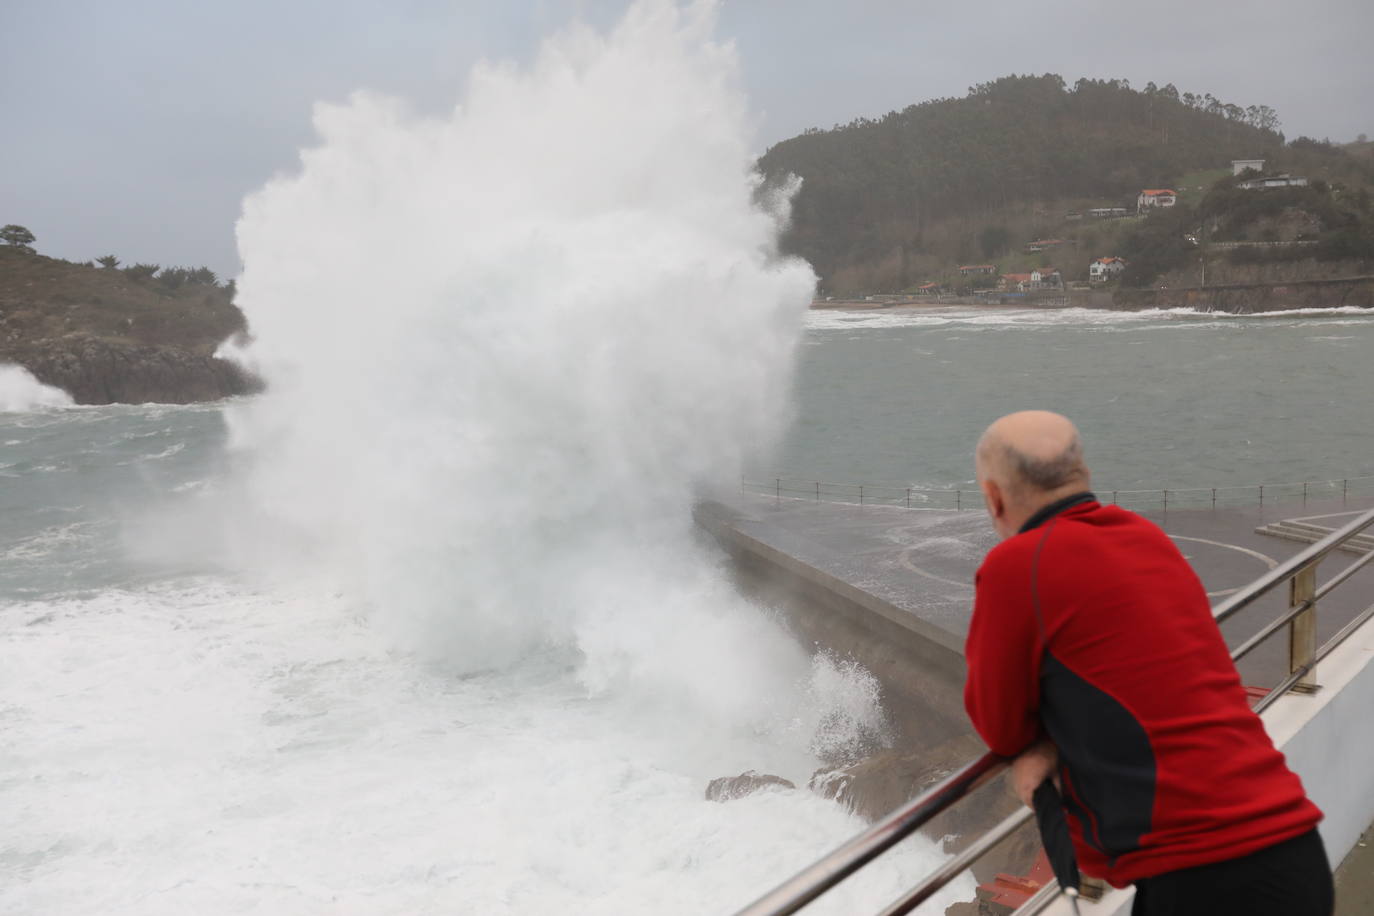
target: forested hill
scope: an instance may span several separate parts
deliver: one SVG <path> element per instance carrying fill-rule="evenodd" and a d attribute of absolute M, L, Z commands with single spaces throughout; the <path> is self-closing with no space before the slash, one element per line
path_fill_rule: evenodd
<path fill-rule="evenodd" d="M 760 169 L 770 180 L 793 174 L 803 178 L 785 247 L 813 263 L 826 289 L 838 292 L 898 290 L 960 262 L 996 258 L 999 247 L 1020 247 L 1018 236 L 1052 237 L 1065 210 L 1080 207 L 1130 207 L 1142 189 L 1173 187 L 1186 174 L 1229 166 L 1231 159 L 1263 158 L 1280 167 L 1294 158 L 1272 109 L 1261 105 L 1243 107 L 1153 84 L 1136 91 L 1126 81 L 1081 79 L 1071 87 L 1057 74 L 1010 76 L 973 87 L 967 96 L 925 102 L 874 120 L 862 119 L 828 130 L 811 130 L 771 147 L 760 160 Z"/>

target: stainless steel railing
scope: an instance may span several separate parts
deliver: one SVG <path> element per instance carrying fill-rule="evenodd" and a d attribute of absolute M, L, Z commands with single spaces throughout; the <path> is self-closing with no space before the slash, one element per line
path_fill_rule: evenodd
<path fill-rule="evenodd" d="M 1287 582 L 1289 586 L 1289 609 L 1231 651 L 1236 661 L 1286 625 L 1290 632 L 1289 674 L 1255 706 L 1258 713 L 1292 689 L 1313 688 L 1316 665 L 1374 615 L 1374 604 L 1358 614 L 1320 647 L 1315 646 L 1317 602 L 1374 561 L 1374 550 L 1359 557 L 1319 588 L 1316 583 L 1317 565 L 1350 538 L 1374 526 L 1374 510 L 1369 510 L 1332 534 L 1296 554 L 1215 606 L 1212 611 L 1219 624 Z M 1010 761 L 988 753 L 970 763 L 739 911 L 735 916 L 783 916 L 794 914 L 964 797 L 1002 772 Z M 1003 839 L 1032 818 L 1031 810 L 1023 808 L 1012 814 L 880 912 L 879 916 L 909 913 Z M 1017 916 L 1035 916 L 1057 898 L 1060 889 L 1051 882 L 1017 910 Z"/>

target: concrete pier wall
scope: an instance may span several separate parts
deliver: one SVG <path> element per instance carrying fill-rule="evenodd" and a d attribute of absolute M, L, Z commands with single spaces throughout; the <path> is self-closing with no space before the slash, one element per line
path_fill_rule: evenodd
<path fill-rule="evenodd" d="M 791 628 L 804 643 L 820 645 L 842 658 L 852 658 L 873 674 L 884 688 L 884 703 L 897 730 L 898 745 L 932 747 L 951 738 L 972 732 L 961 703 L 965 666 L 958 639 L 889 602 L 767 544 L 735 527 L 736 512 L 723 504 L 709 502 L 699 505 L 695 514 L 698 525 L 713 536 L 734 558 L 744 591 L 783 611 Z"/>

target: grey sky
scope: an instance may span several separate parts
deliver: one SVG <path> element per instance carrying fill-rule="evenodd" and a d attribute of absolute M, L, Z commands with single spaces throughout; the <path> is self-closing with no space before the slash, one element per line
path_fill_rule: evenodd
<path fill-rule="evenodd" d="M 239 269 L 232 231 L 242 195 L 296 163 L 296 149 L 311 142 L 310 105 L 365 87 L 407 97 L 424 109 L 445 109 L 456 101 L 469 68 L 478 58 L 529 60 L 542 36 L 578 15 L 602 24 L 616 17 L 625 0 L 245 0 L 211 3 L 182 0 L 0 0 L 0 223 L 17 222 L 35 231 L 42 252 L 79 261 L 112 252 L 125 261 L 209 266 L 226 275 Z M 1198 0 L 1104 5 L 1076 0 L 1042 0 L 1038 3 L 725 0 L 718 33 L 737 44 L 758 126 L 758 149 L 812 126 L 825 127 L 937 97 L 963 94 L 970 85 L 1011 73 L 1057 72 L 1071 83 L 1080 76 L 1174 83 L 1181 91 L 1208 92 L 1238 105 L 1267 104 L 1278 110 L 1285 133 L 1348 140 L 1374 131 L 1374 56 L 1367 50 L 1374 28 L 1371 0 L 1318 0 L 1297 6 L 1264 0 Z"/>

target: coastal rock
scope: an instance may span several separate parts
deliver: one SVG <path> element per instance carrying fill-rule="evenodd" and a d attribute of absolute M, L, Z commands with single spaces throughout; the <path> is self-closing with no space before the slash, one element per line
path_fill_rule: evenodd
<path fill-rule="evenodd" d="M 706 789 L 704 797 L 708 800 L 722 802 L 741 798 L 767 788 L 775 786 L 787 789 L 796 789 L 795 784 L 784 778 L 769 774 L 761 774 L 753 770 L 748 770 L 735 777 L 722 777 L 711 780 Z"/>
<path fill-rule="evenodd" d="M 44 341 L 5 354 L 6 359 L 24 367 L 40 382 L 63 389 L 79 404 L 142 403 L 187 403 L 212 400 L 257 390 L 258 383 L 234 363 L 174 346 L 138 344 L 75 336 Z"/>
<path fill-rule="evenodd" d="M 825 798 L 832 798 L 867 820 L 877 821 L 985 752 L 982 742 L 973 736 L 960 736 L 928 749 L 913 751 L 884 751 L 845 768 L 816 771 L 807 785 Z M 982 787 L 930 821 L 920 832 L 930 839 L 941 843 L 945 853 L 957 853 L 1016 809 L 1019 804 L 1000 778 Z M 991 880 L 998 873 L 1027 874 L 1039 850 L 1039 840 L 1033 824 L 1027 824 L 976 862 L 971 870 L 979 881 Z"/>

